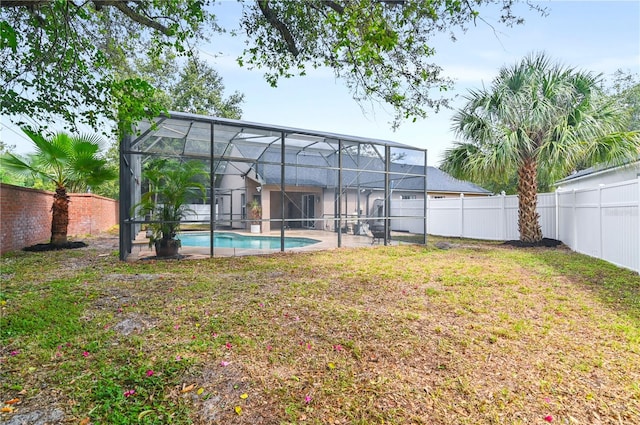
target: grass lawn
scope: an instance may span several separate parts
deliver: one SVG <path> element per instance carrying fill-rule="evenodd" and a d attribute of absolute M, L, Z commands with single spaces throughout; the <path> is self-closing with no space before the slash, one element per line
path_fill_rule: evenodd
<path fill-rule="evenodd" d="M 450 250 L 433 247 L 434 237 L 428 246 L 377 247 L 297 254 L 203 260 L 124 263 L 90 238 L 88 248 L 50 253 L 15 252 L 1 257 L 0 387 L 1 423 L 34 411 L 54 412 L 67 423 L 85 424 L 211 424 L 533 424 L 556 423 L 621 424 L 640 423 L 640 277 L 634 273 L 564 249 L 517 249 L 489 243 L 450 240 Z"/>

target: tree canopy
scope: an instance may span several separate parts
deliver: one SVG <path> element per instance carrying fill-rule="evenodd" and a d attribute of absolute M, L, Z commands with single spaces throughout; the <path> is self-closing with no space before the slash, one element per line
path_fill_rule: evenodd
<path fill-rule="evenodd" d="M 625 128 L 630 131 L 640 131 L 640 80 L 638 75 L 619 69 L 607 78 L 603 94 L 609 97 L 609 101 L 619 106 L 621 115 L 621 124 L 626 123 Z M 499 193 L 503 191 L 507 194 L 516 194 L 518 181 L 515 171 L 511 173 L 485 173 L 475 176 L 473 182 L 495 193 Z M 555 175 L 545 173 L 543 169 L 538 169 L 538 192 L 548 192 L 552 190 L 558 178 L 557 172 Z M 569 172 L 590 167 L 592 164 L 588 158 L 583 161 L 577 161 Z M 628 112 L 625 119 L 624 111 Z"/>
<path fill-rule="evenodd" d="M 179 73 L 179 79 L 175 84 L 171 84 L 168 89 L 169 100 L 167 109 L 198 114 L 211 115 L 227 118 L 240 119 L 242 114 L 240 105 L 243 101 L 244 95 L 236 91 L 227 98 L 223 98 L 224 84 L 217 71 L 196 56 L 191 56 Z"/>
<path fill-rule="evenodd" d="M 113 77 L 110 50 L 130 54 L 144 43 L 149 46 L 149 53 L 156 56 L 167 50 L 184 51 L 186 41 L 199 36 L 210 16 L 202 9 L 201 1 L 160 1 L 138 2 L 102 1 L 78 2 L 57 0 L 53 1 L 3 1 L 0 5 L 0 59 L 3 65 L 0 75 L 0 112 L 14 117 L 21 114 L 28 115 L 40 121 L 51 121 L 61 118 L 72 128 L 78 123 L 85 123 L 97 130 L 101 119 L 127 118 L 134 121 L 142 117 L 159 113 L 157 106 L 150 102 L 154 89 L 149 83 L 138 78 L 118 79 Z"/>
<path fill-rule="evenodd" d="M 68 211 L 69 201 L 68 191 L 77 192 L 116 178 L 117 173 L 106 166 L 106 160 L 101 157 L 100 150 L 103 143 L 96 135 L 85 135 L 73 136 L 60 132 L 48 139 L 39 133 L 27 127 L 22 129 L 33 143 L 36 149 L 35 153 L 25 160 L 10 153 L 0 158 L 0 166 L 21 175 L 34 175 L 51 182 L 55 185 L 55 191 L 53 204 L 51 208 L 52 212 L 51 245 L 64 245 L 67 241 L 67 230 L 69 219 Z"/>
<path fill-rule="evenodd" d="M 609 92 L 610 96 L 617 101 L 618 101 L 621 107 L 628 111 L 628 120 L 627 129 L 640 131 L 640 75 L 628 72 L 618 69 L 613 75 L 613 80 Z"/>
<path fill-rule="evenodd" d="M 565 176 L 579 164 L 593 164 L 597 163 L 620 164 L 637 157 L 640 146 L 640 133 L 626 131 L 626 111 L 615 101 L 602 93 L 600 76 L 554 64 L 546 55 L 540 53 L 530 55 L 511 67 L 503 67 L 489 88 L 470 91 L 466 105 L 455 114 L 453 120 L 454 130 L 465 140 L 446 151 L 442 169 L 456 177 L 476 181 L 491 176 L 495 178 L 517 176 L 517 189 L 519 197 L 519 227 L 521 240 L 525 242 L 539 242 L 542 238 L 536 210 L 538 175 L 543 174 L 546 181 L 554 181 Z"/>
<path fill-rule="evenodd" d="M 14 117 L 28 115 L 42 121 L 62 119 L 72 126 L 83 122 L 97 129 L 102 118 L 120 121 L 127 127 L 141 118 L 157 115 L 163 108 L 154 98 L 155 87 L 139 77 L 122 78 L 112 71 L 117 59 L 137 54 L 159 59 L 168 54 L 189 54 L 191 45 L 219 30 L 214 15 L 216 7 L 213 1 L 189 0 L 118 1 L 104 0 L 82 1 L 56 0 L 52 1 L 4 1 L 0 3 L 0 56 L 3 66 L 0 70 L 0 113 Z M 435 52 L 430 45 L 430 37 L 439 33 L 454 34 L 481 18 L 480 9 L 490 4 L 499 5 L 503 22 L 509 25 L 522 22 L 513 12 L 513 0 L 481 0 L 470 2 L 462 0 L 406 1 L 365 0 L 349 1 L 312 0 L 303 2 L 258 0 L 243 3 L 244 12 L 240 24 L 248 38 L 248 46 L 239 62 L 247 66 L 265 68 L 267 81 L 273 85 L 281 78 L 304 74 L 310 67 L 328 66 L 345 81 L 356 99 L 374 99 L 391 105 L 395 111 L 395 123 L 410 117 L 424 117 L 430 108 L 437 109 L 448 104 L 442 93 L 453 83 L 442 74 L 442 68 L 430 61 Z"/>

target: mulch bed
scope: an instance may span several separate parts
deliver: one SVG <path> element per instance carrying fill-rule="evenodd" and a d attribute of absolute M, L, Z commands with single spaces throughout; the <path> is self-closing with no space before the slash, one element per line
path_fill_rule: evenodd
<path fill-rule="evenodd" d="M 549 248 L 561 246 L 562 242 L 558 240 L 548 238 L 544 238 L 538 242 L 526 242 L 518 240 L 505 241 L 503 245 L 507 245 L 517 247 L 551 247 Z"/>
<path fill-rule="evenodd" d="M 89 246 L 85 243 L 80 241 L 74 242 L 68 242 L 64 244 L 54 245 L 49 243 L 43 244 L 38 244 L 30 246 L 23 248 L 24 251 L 37 252 L 54 251 L 56 250 L 73 249 L 81 248 Z"/>

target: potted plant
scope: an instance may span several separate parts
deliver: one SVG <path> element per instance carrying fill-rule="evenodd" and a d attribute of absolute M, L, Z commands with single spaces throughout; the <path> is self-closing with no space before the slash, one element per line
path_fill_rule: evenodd
<path fill-rule="evenodd" d="M 250 220 L 251 218 L 250 231 L 252 233 L 260 233 L 260 222 L 262 218 L 262 207 L 260 202 L 256 199 L 255 199 L 248 203 L 247 207 L 249 212 Z"/>
<path fill-rule="evenodd" d="M 148 226 L 149 246 L 155 246 L 157 258 L 177 256 L 181 244 L 177 236 L 180 229 L 180 222 L 192 211 L 186 203 L 196 197 L 206 198 L 206 187 L 197 179 L 209 177 L 201 162 L 193 161 L 181 163 L 175 160 L 157 159 L 148 163 L 142 174 L 149 184 L 149 190 L 141 196 L 141 201 L 135 207 L 138 213 L 149 218 L 150 222 Z"/>

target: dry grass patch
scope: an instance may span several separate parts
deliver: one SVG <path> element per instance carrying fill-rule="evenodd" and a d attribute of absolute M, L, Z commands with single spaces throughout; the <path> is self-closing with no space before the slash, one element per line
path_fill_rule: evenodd
<path fill-rule="evenodd" d="M 412 246 L 342 249 L 324 252 L 191 261 L 122 263 L 91 248 L 81 250 L 83 267 L 62 270 L 63 279 L 56 279 L 56 268 L 69 264 L 62 253 L 18 254 L 2 258 L 4 267 L 12 277 L 3 286 L 2 353 L 2 401 L 19 398 L 18 410 L 60 407 L 69 421 L 88 419 L 95 423 L 375 424 L 434 424 L 545 423 L 545 417 L 560 423 L 640 423 L 640 276 L 562 249 L 517 249 L 478 243 L 462 245 L 454 241 L 450 250 Z M 27 318 L 36 306 L 43 309 L 42 298 L 56 302 L 35 323 Z M 121 331 L 123 322 L 136 319 L 144 325 L 127 333 Z M 31 273 L 33 265 L 47 262 L 50 273 Z M 69 319 L 59 323 L 52 317 L 64 308 Z"/>

